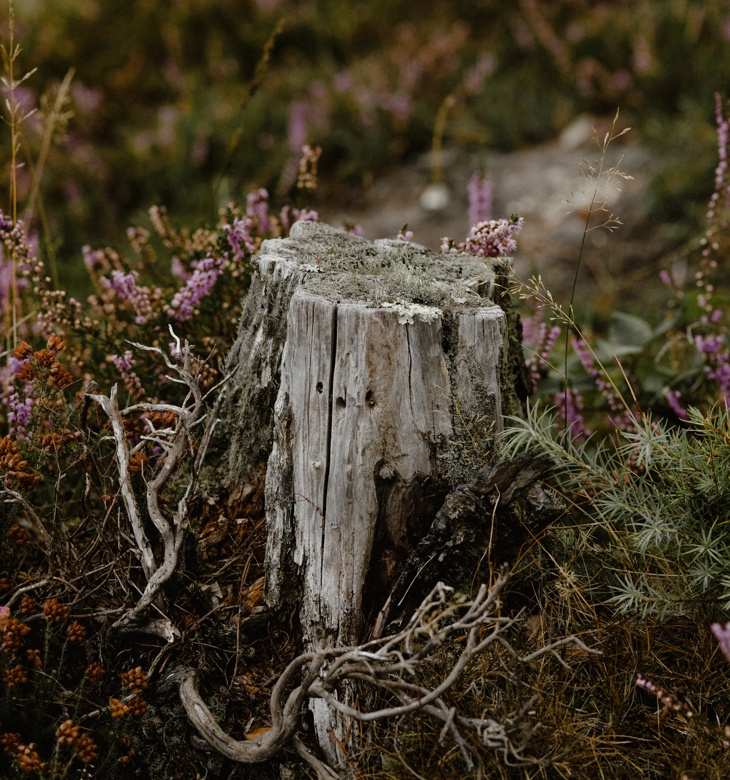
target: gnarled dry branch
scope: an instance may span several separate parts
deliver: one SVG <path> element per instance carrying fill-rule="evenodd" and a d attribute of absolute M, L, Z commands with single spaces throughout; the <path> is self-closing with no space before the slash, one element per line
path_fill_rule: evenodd
<path fill-rule="evenodd" d="M 188 503 L 216 421 L 203 415 L 204 399 L 193 364 L 193 353 L 188 341 L 181 342 L 171 329 L 175 343 L 170 355 L 159 348 L 134 343 L 137 348 L 157 354 L 171 372 L 170 380 L 186 387 L 187 393 L 181 404 L 163 403 L 135 403 L 121 410 L 117 402 L 117 385 L 113 387 L 109 396 L 95 394 L 90 396 L 103 410 L 111 423 L 122 497 L 137 547 L 146 581 L 146 586 L 136 605 L 125 612 L 113 627 L 117 629 L 140 628 L 139 619 L 156 600 L 162 587 L 174 573 L 188 524 Z M 145 528 L 145 521 L 132 485 L 130 470 L 130 455 L 148 441 L 154 442 L 162 452 L 154 467 L 154 473 L 146 482 L 146 513 L 156 530 L 162 543 L 162 561 L 158 563 Z M 175 426 L 158 430 L 147 420 L 150 431 L 135 448 L 130 449 L 123 421 L 128 415 L 152 412 L 172 413 L 176 418 Z M 160 495 L 173 475 L 177 474 L 184 462 L 192 462 L 191 474 L 171 517 L 167 518 L 160 505 Z M 164 618 L 151 621 L 143 628 L 170 641 L 179 634 L 170 621 Z M 192 446 L 192 430 L 205 421 L 206 427 L 196 448 Z"/>
<path fill-rule="evenodd" d="M 328 648 L 302 654 L 291 662 L 274 687 L 270 703 L 272 727 L 257 741 L 237 741 L 226 734 L 215 720 L 197 690 L 195 671 L 188 669 L 178 671 L 181 701 L 194 727 L 209 744 L 228 758 L 243 763 L 256 763 L 268 760 L 293 739 L 300 753 L 297 734 L 302 706 L 309 699 L 322 699 L 337 712 L 360 722 L 371 722 L 422 712 L 443 722 L 441 738 L 450 735 L 460 750 L 467 765 L 473 766 L 473 751 L 464 734 L 470 731 L 485 746 L 500 751 L 508 762 L 525 764 L 530 762 L 511 741 L 509 729 L 491 717 L 472 718 L 461 715 L 443 699 L 470 661 L 495 641 L 510 647 L 502 633 L 519 619 L 498 616 L 496 606 L 506 578 L 501 578 L 491 587 L 483 586 L 472 600 L 455 597 L 452 589 L 439 582 L 418 608 L 405 628 L 398 633 L 357 646 Z M 395 701 L 392 706 L 369 710 L 355 708 L 340 700 L 336 694 L 346 685 L 355 682 L 385 692 Z M 446 645 L 462 649 L 438 685 L 428 687 L 417 682 L 419 669 Z M 597 652 L 588 648 L 576 637 L 571 636 L 529 655 L 526 660 L 533 660 L 545 653 L 554 653 L 560 645 L 575 644 L 587 653 Z M 322 764 L 317 770 L 323 778 L 332 771 Z"/>

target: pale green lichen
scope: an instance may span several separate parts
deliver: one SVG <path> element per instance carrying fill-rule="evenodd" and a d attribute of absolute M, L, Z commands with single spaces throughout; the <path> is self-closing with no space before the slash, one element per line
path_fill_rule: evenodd
<path fill-rule="evenodd" d="M 375 307 L 394 301 L 436 308 L 477 307 L 493 304 L 495 276 L 492 260 L 456 253 L 443 255 L 416 244 L 398 240 L 369 241 L 319 223 L 296 223 L 290 237 L 264 242 L 262 253 L 291 260 L 306 274 L 302 288 L 317 295 L 340 301 L 356 301 Z"/>

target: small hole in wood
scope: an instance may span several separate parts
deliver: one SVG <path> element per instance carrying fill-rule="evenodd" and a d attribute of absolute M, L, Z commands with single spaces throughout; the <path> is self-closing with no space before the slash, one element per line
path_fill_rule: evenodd
<path fill-rule="evenodd" d="M 339 408 L 345 408 L 346 406 L 346 402 L 345 398 L 341 397 L 337 397 L 336 402 L 336 406 Z"/>
<path fill-rule="evenodd" d="M 371 390 L 368 390 L 365 397 L 365 400 L 368 406 L 372 408 L 376 405 L 376 403 L 373 394 Z"/>
<path fill-rule="evenodd" d="M 316 389 L 317 393 L 321 394 L 323 391 L 323 383 L 321 382 L 317 382 L 316 387 Z"/>

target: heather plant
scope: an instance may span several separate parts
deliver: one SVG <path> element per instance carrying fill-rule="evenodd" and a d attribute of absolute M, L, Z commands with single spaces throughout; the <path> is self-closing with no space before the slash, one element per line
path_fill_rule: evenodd
<path fill-rule="evenodd" d="M 318 218 L 293 194 L 295 204 L 274 208 L 296 189 L 309 197 L 320 175 L 337 173 L 338 184 L 376 172 L 384 161 L 427 147 L 439 116 L 438 141 L 492 142 L 545 138 L 577 101 L 560 92 L 577 74 L 581 108 L 597 108 L 622 97 L 636 109 L 644 100 L 673 103 L 662 92 L 677 71 L 658 67 L 666 39 L 676 53 L 702 44 L 702 61 L 720 71 L 723 10 L 718 3 L 646 4 L 639 30 L 632 13 L 604 4 L 544 4 L 527 0 L 468 13 L 472 27 L 429 20 L 386 25 L 399 3 L 369 6 L 355 14 L 339 8 L 322 25 L 316 5 L 260 0 L 247 18 L 245 54 L 233 56 L 205 1 L 164 8 L 142 3 L 120 23 L 131 48 L 154 43 L 162 67 L 149 68 L 131 58 L 122 68 L 83 64 L 73 81 L 56 56 L 62 43 L 74 53 L 88 37 L 89 20 L 110 27 L 107 6 L 50 0 L 41 13 L 57 13 L 58 25 L 25 29 L 42 63 L 67 76 L 42 100 L 10 76 L 10 108 L 21 124 L 27 169 L 10 160 L 14 191 L 27 208 L 0 216 L 0 303 L 8 323 L 0 377 L 0 774 L 49 777 L 229 776 L 222 758 L 196 749 L 178 700 L 180 692 L 191 721 L 204 734 L 220 722 L 237 754 L 255 754 L 280 737 L 274 682 L 293 676 L 301 659 L 295 626 L 276 623 L 263 607 L 263 549 L 265 540 L 261 489 L 241 485 L 240 496 L 223 493 L 202 467 L 215 425 L 215 398 L 225 379 L 223 357 L 234 336 L 252 264 L 263 239 L 286 235 L 294 220 Z M 476 589 L 476 601 L 444 588 L 432 592 L 445 615 L 478 612 L 487 598 L 485 620 L 463 625 L 465 641 L 431 641 L 414 656 L 399 649 L 413 631 L 433 638 L 441 617 L 359 648 L 336 648 L 349 672 L 401 699 L 400 706 L 364 695 L 361 708 L 344 714 L 364 720 L 397 719 L 372 730 L 373 740 L 352 768 L 375 776 L 465 776 L 465 767 L 506 777 L 504 758 L 544 775 L 664 776 L 686 766 L 702 776 L 721 776 L 727 761 L 730 414 L 722 259 L 726 253 L 728 124 L 721 102 L 715 106 L 719 153 L 706 233 L 696 253 L 676 256 L 661 277 L 672 301 L 664 323 L 617 311 L 607 329 L 590 324 L 578 305 L 560 306 L 538 280 L 523 290 L 538 302 L 536 316 L 525 322 L 528 373 L 537 392 L 557 405 L 556 412 L 535 404 L 505 432 L 501 454 L 540 461 L 548 456 L 553 472 L 508 514 L 496 506 L 480 567 L 497 567 L 491 532 L 507 525 L 516 542 L 509 585 Z M 126 233 L 128 247 L 96 246 L 96 235 L 76 263 L 87 275 L 69 288 L 60 282 L 50 204 L 67 197 L 71 210 L 107 211 L 105 221 L 135 210 L 157 186 L 176 207 L 185 201 L 180 222 L 158 206 Z M 516 250 L 521 218 L 493 215 L 491 182 L 481 173 L 470 180 L 470 231 L 463 242 L 445 240 L 443 248 L 507 260 Z M 501 94 L 532 78 L 524 52 L 541 52 L 555 112 L 505 112 Z M 297 40 L 328 41 L 330 61 L 321 79 L 301 63 Z M 331 696 L 339 680 L 316 672 L 322 658 L 307 659 L 311 695 Z M 283 742 L 323 777 L 331 771 L 291 732 Z M 486 20 L 495 29 L 495 57 L 485 52 L 473 32 Z M 614 225 L 613 215 L 590 209 L 585 229 Z M 119 158 L 90 144 L 106 132 L 118 141 Z M 194 668 L 221 682 L 214 694 L 197 689 Z M 267 185 L 217 210 L 249 180 Z M 401 718 L 428 696 L 432 706 L 415 722 Z M 480 466 L 485 454 L 477 424 L 470 445 Z M 97 91 L 88 87 L 90 73 L 114 73 Z M 292 684 L 287 714 L 309 693 Z M 361 42 L 383 29 L 377 55 Z M 142 128 L 139 111 L 152 111 L 158 124 Z M 219 18 L 232 19 L 235 4 L 218 3 Z M 215 214 L 191 229 L 189 212 Z M 251 776 L 280 776 L 275 762 Z M 523 663 L 550 651 L 555 663 Z M 53 158 L 57 147 L 74 152 L 66 162 Z M 560 331 L 569 334 L 566 370 Z M 346 61 L 339 48 L 350 47 L 359 55 Z M 129 126 L 120 121 L 119 105 L 131 114 Z M 241 75 L 256 72 L 240 95 Z"/>
<path fill-rule="evenodd" d="M 521 294 L 535 303 L 538 314 L 529 319 L 525 340 L 530 344 L 528 367 L 534 386 L 554 395 L 557 414 L 539 403 L 532 406 L 524 420 L 514 420 L 508 434 L 507 453 L 527 451 L 548 453 L 556 465 L 555 487 L 577 514 L 577 525 L 554 534 L 564 556 L 577 549 L 579 558 L 574 562 L 594 600 L 611 602 L 618 610 L 663 619 L 671 615 L 728 610 L 728 542 L 723 532 L 727 510 L 727 438 L 728 430 L 724 300 L 715 282 L 726 237 L 728 127 L 719 95 L 716 99 L 718 158 L 714 191 L 708 204 L 705 233 L 698 248 L 692 288 L 681 288 L 670 271 L 661 273 L 673 301 L 667 319 L 655 326 L 632 314 L 615 313 L 607 338 L 595 340 L 577 320 L 572 298 L 567 307 L 557 303 L 539 278 L 522 287 Z M 558 337 L 561 330 L 566 333 L 566 362 L 560 367 Z M 610 575 L 590 562 L 611 560 Z M 566 387 L 555 386 L 565 376 Z M 568 345 L 572 346 L 572 358 L 568 362 Z"/>
<path fill-rule="evenodd" d="M 515 291 L 533 307 L 524 324 L 525 355 L 534 391 L 547 396 L 562 410 L 562 420 L 577 438 L 585 438 L 591 431 L 607 434 L 616 428 L 630 430 L 642 410 L 651 411 L 680 423 L 687 418 L 687 408 L 692 405 L 705 409 L 727 399 L 728 363 L 726 312 L 727 301 L 721 260 L 727 251 L 727 223 L 730 203 L 727 178 L 728 124 L 720 95 L 715 97 L 715 109 L 718 158 L 713 192 L 707 205 L 703 235 L 692 248 L 669 258 L 670 266 L 658 274 L 665 289 L 665 317 L 652 320 L 630 312 L 614 311 L 609 322 L 594 330 L 577 320 L 587 312 L 574 306 L 574 296 L 584 247 L 582 243 L 573 281 L 573 294 L 568 305 L 558 304 L 540 278 L 534 278 Z M 604 170 L 600 162 L 591 176 L 596 178 L 594 205 L 587 214 L 585 236 L 589 230 L 618 227 L 621 220 L 600 204 L 601 177 L 623 177 L 619 169 Z M 606 134 L 607 141 L 621 136 Z"/>
<path fill-rule="evenodd" d="M 447 118 L 444 142 L 483 151 L 484 147 L 510 149 L 552 137 L 578 112 L 602 113 L 619 102 L 656 146 L 672 152 L 708 133 L 705 106 L 728 72 L 727 9 L 722 0 L 642 3 L 640 9 L 608 2 L 536 2 L 435 5 L 416 19 L 404 1 L 340 8 L 325 0 L 245 3 L 182 0 L 172 9 L 136 0 L 121 20 L 115 5 L 99 0 L 51 0 L 17 4 L 17 27 L 39 71 L 18 93 L 31 111 L 76 68 L 68 93 L 74 120 L 50 151 L 42 189 L 34 201 L 46 212 L 51 245 L 59 240 L 65 257 L 81 242 L 117 236 L 143 204 L 162 201 L 185 220 L 213 212 L 233 194 L 258 181 L 280 197 L 295 184 L 300 146 L 317 143 L 329 150 L 326 190 L 340 194 L 376 176 L 393 161 L 427 150 L 433 140 L 434 120 L 448 95 L 459 95 Z M 677 230 L 686 233 L 709 160 L 700 153 L 662 176 L 655 189 L 658 211 L 671 216 Z M 45 132 L 43 117 L 38 115 L 25 132 L 24 148 L 40 153 Z M 21 200 L 34 186 L 34 175 L 27 166 L 17 177 Z M 112 41 L 107 52 L 96 46 L 98 28 L 106 30 Z M 521 112 L 504 110 L 520 94 Z"/>

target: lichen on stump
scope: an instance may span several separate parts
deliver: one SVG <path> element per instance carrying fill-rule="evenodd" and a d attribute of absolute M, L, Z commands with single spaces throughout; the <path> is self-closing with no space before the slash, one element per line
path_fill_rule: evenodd
<path fill-rule="evenodd" d="M 318 223 L 301 222 L 293 226 L 290 237 L 263 242 L 236 343 L 229 357 L 229 370 L 235 371 L 223 412 L 230 438 L 228 486 L 248 481 L 266 458 L 267 600 L 273 609 L 297 603 L 305 643 L 352 643 L 358 640 L 381 605 L 400 563 L 422 536 L 451 486 L 472 476 L 485 461 L 494 433 L 501 429 L 504 415 L 519 409 L 514 376 L 515 323 L 495 300 L 505 301 L 505 262 L 459 254 L 437 254 L 412 243 L 387 240 L 371 242 Z"/>

